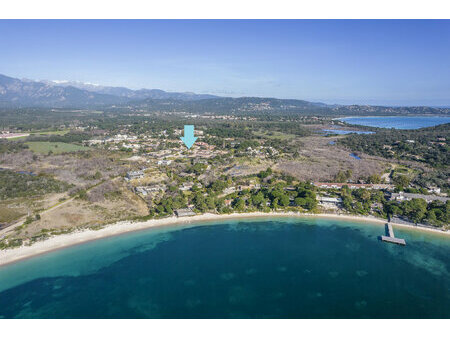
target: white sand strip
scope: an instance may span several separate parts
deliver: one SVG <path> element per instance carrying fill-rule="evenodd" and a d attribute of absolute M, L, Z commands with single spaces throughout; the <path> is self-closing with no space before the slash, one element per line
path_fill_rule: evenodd
<path fill-rule="evenodd" d="M 239 213 L 218 215 L 214 214 L 205 214 L 182 218 L 172 217 L 161 219 L 156 219 L 140 222 L 124 221 L 108 225 L 99 230 L 82 230 L 67 234 L 60 235 L 52 237 L 44 241 L 37 242 L 30 246 L 24 246 L 0 251 L 0 266 L 45 253 L 86 242 L 129 232 L 141 230 L 154 227 L 181 224 L 195 223 L 209 221 L 218 221 L 228 219 L 264 217 L 305 217 L 326 218 L 376 223 L 385 223 L 388 221 L 372 217 L 368 217 L 348 215 L 324 214 L 308 214 L 289 212 L 286 213 L 278 212 L 265 213 L 261 212 L 253 212 L 251 213 Z M 449 231 L 444 231 L 402 224 L 392 223 L 397 226 L 432 232 L 444 235 L 450 235 Z"/>

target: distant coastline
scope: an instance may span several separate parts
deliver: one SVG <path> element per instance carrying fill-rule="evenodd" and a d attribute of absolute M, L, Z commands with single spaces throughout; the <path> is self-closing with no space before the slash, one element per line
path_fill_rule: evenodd
<path fill-rule="evenodd" d="M 142 222 L 124 221 L 119 222 L 108 225 L 98 230 L 93 230 L 89 229 L 77 231 L 72 233 L 54 236 L 44 241 L 38 242 L 30 246 L 22 246 L 17 248 L 2 250 L 0 252 L 0 266 L 3 266 L 39 255 L 76 245 L 92 241 L 136 231 L 157 227 L 175 225 L 183 225 L 232 219 L 283 217 L 314 218 L 323 218 L 364 222 L 375 223 L 387 223 L 386 220 L 368 216 L 343 215 L 333 214 L 313 214 L 290 212 L 272 212 L 268 213 L 260 212 L 250 212 L 252 213 L 215 214 L 207 213 L 189 217 L 181 217 L 179 218 L 174 216 L 161 219 L 154 219 Z M 449 236 L 450 232 L 441 230 L 421 227 L 397 223 L 391 223 L 396 226 L 430 232 Z"/>

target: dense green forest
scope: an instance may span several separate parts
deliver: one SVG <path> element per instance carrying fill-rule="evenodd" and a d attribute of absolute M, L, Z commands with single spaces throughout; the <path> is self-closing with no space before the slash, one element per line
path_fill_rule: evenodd
<path fill-rule="evenodd" d="M 45 142 L 53 142 L 74 143 L 80 143 L 84 140 L 88 140 L 89 139 L 93 136 L 87 133 L 77 132 L 69 132 L 69 133 L 62 135 L 32 135 L 28 137 L 27 137 L 26 141 L 28 142 L 32 141 Z"/>
<path fill-rule="evenodd" d="M 381 129 L 374 134 L 366 135 L 353 134 L 340 140 L 339 143 L 349 148 L 353 151 L 357 151 L 392 159 L 399 159 L 415 161 L 425 163 L 434 167 L 446 167 L 450 162 L 449 152 L 450 124 L 444 124 L 438 126 L 413 130 L 403 130 L 393 129 L 385 130 Z"/>
<path fill-rule="evenodd" d="M 289 190 L 285 189 L 294 178 L 274 173 L 270 168 L 265 171 L 261 171 L 256 177 L 250 177 L 246 179 L 257 179 L 265 182 L 261 189 L 245 189 L 231 193 L 225 196 L 221 195 L 224 190 L 232 184 L 231 178 L 223 177 L 223 179 L 215 181 L 203 189 L 193 188 L 193 193 L 187 195 L 177 189 L 173 189 L 157 202 L 152 210 L 150 210 L 150 214 L 162 216 L 172 214 L 175 209 L 187 207 L 190 203 L 194 205 L 194 210 L 201 213 L 209 211 L 212 212 L 225 213 L 251 211 L 265 211 L 286 209 L 291 207 L 306 210 L 314 210 L 317 206 L 316 194 L 313 186 L 308 183 L 301 183 Z"/>
<path fill-rule="evenodd" d="M 433 186 L 440 187 L 444 193 L 445 192 L 450 193 L 450 179 L 449 181 L 450 173 L 450 166 L 446 166 L 432 171 L 427 172 L 423 172 L 419 174 L 414 178 L 413 183 L 421 187 L 425 188 L 429 186 Z"/>
<path fill-rule="evenodd" d="M 439 201 L 434 201 L 428 204 L 424 199 L 413 199 L 409 201 L 397 202 L 388 202 L 385 206 L 386 213 L 390 215 L 407 217 L 405 218 L 416 223 L 428 223 L 434 225 L 443 225 L 450 224 L 450 201 L 447 201 L 445 204 Z"/>
<path fill-rule="evenodd" d="M 410 201 L 387 201 L 385 192 L 377 190 L 356 189 L 352 190 L 345 186 L 341 190 L 342 203 L 344 208 L 351 213 L 365 215 L 374 214 L 380 217 L 384 218 L 388 216 L 398 216 L 403 217 L 410 221 L 417 223 L 425 223 L 437 226 L 441 226 L 450 223 L 450 201 L 444 203 L 437 201 L 428 204 L 424 199 L 413 199 Z"/>

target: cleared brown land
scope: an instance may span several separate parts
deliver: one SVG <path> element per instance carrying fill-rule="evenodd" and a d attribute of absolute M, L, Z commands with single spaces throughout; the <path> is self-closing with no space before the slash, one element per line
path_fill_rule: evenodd
<path fill-rule="evenodd" d="M 294 160 L 280 161 L 274 168 L 289 174 L 301 180 L 322 181 L 328 181 L 334 179 L 335 175 L 341 170 L 352 170 L 353 174 L 352 178 L 355 179 L 368 176 L 375 173 L 380 174 L 388 167 L 387 162 L 381 159 L 363 154 L 357 154 L 361 157 L 361 161 L 350 156 L 350 152 L 335 145 L 330 145 L 329 141 L 336 141 L 339 137 L 332 137 L 312 136 L 301 138 L 302 146 L 298 148 L 299 158 Z"/>
<path fill-rule="evenodd" d="M 14 170 L 25 170 L 40 173 L 46 173 L 51 175 L 60 180 L 76 186 L 82 186 L 94 184 L 100 181 L 92 178 L 98 170 L 103 178 L 116 176 L 125 172 L 132 166 L 129 164 L 125 164 L 112 154 L 104 152 L 93 152 L 76 154 L 47 155 L 37 155 L 27 150 L 16 153 L 8 153 L 0 155 L 0 166 L 6 168 Z"/>
<path fill-rule="evenodd" d="M 148 210 L 145 202 L 126 188 L 119 180 L 114 182 L 108 181 L 100 185 L 88 192 L 86 199 L 82 199 L 76 198 L 67 202 L 60 206 L 52 208 L 42 213 L 40 220 L 36 220 L 15 230 L 15 238 L 29 238 L 45 232 L 72 230 L 79 228 L 95 227 L 125 219 L 148 214 Z"/>
<path fill-rule="evenodd" d="M 58 193 L 56 194 L 49 194 L 42 196 L 38 196 L 31 198 L 20 198 L 3 201 L 0 201 L 0 223 L 5 223 L 7 226 L 20 218 L 29 214 L 31 215 L 38 214 L 42 210 L 46 209 L 58 203 L 61 198 L 68 198 L 67 194 L 63 193 Z"/>

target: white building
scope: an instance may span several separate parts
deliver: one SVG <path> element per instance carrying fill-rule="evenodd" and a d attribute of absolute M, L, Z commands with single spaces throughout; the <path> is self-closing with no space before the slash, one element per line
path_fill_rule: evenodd
<path fill-rule="evenodd" d="M 327 209 L 337 209 L 340 203 L 341 204 L 342 203 L 342 199 L 340 198 L 334 197 L 318 196 L 317 199 L 319 203 L 319 205 Z"/>
<path fill-rule="evenodd" d="M 166 190 L 166 186 L 164 185 L 155 185 L 153 186 L 139 186 L 135 188 L 135 192 L 144 196 L 146 196 L 150 194 L 155 193 Z"/>
<path fill-rule="evenodd" d="M 175 213 L 177 217 L 193 216 L 196 215 L 190 208 L 187 208 L 183 209 L 179 209 L 175 210 Z"/>
<path fill-rule="evenodd" d="M 450 198 L 441 196 L 431 195 L 420 194 L 408 193 L 401 192 L 399 193 L 392 193 L 390 197 L 390 200 L 400 201 L 409 201 L 413 199 L 423 199 L 428 203 L 429 203 L 436 200 L 446 203 Z"/>
<path fill-rule="evenodd" d="M 181 187 L 179 189 L 183 191 L 186 191 L 191 190 L 194 185 L 192 182 L 186 182 L 184 183 L 183 183 Z"/>
<path fill-rule="evenodd" d="M 125 180 L 129 181 L 135 179 L 139 179 L 144 177 L 144 172 L 141 170 L 137 170 L 139 171 L 131 171 L 126 174 Z"/>

